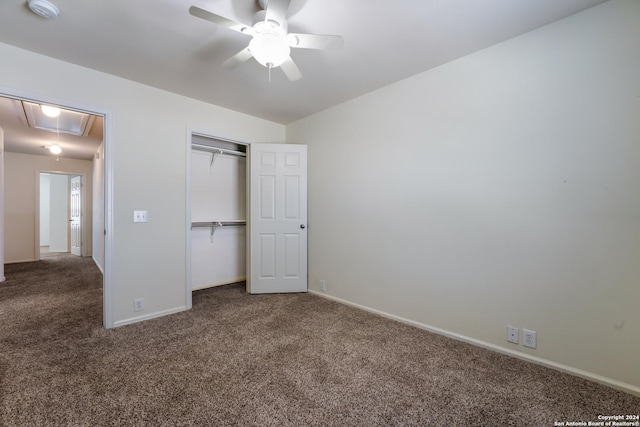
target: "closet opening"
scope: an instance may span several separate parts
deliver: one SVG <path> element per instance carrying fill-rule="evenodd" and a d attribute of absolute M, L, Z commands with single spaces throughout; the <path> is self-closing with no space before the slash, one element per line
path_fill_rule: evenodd
<path fill-rule="evenodd" d="M 190 307 L 191 291 L 245 281 L 247 276 L 246 267 L 246 235 L 247 231 L 246 180 L 247 173 L 246 166 L 247 144 L 199 134 L 192 133 L 188 156 L 188 166 L 189 170 L 187 208 L 189 213 L 188 248 L 190 261 L 188 279 L 190 286 L 187 298 Z"/>

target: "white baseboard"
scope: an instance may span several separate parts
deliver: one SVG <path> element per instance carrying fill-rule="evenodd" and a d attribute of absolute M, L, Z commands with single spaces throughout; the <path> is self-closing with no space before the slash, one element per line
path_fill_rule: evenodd
<path fill-rule="evenodd" d="M 309 289 L 309 293 L 378 315 L 387 318 L 431 332 L 507 355 L 560 371 L 602 384 L 625 392 L 633 395 L 640 396 L 640 387 L 569 366 L 534 356 L 501 347 L 497 345 L 435 327 L 388 313 L 362 305 L 329 295 L 323 292 Z"/>
<path fill-rule="evenodd" d="M 94 263 L 103 275 L 104 277 L 104 271 L 101 265 L 97 262 L 96 258 L 92 255 L 91 254 L 92 259 L 94 262 Z"/>
<path fill-rule="evenodd" d="M 115 328 L 148 320 L 168 315 L 173 314 L 187 310 L 187 306 L 183 306 L 174 308 L 157 312 L 147 314 L 135 317 L 114 322 L 113 327 Z"/>
<path fill-rule="evenodd" d="M 6 261 L 5 259 L 5 264 L 12 264 L 19 263 L 34 262 L 39 260 L 33 259 L 25 259 L 23 260 L 16 260 Z"/>

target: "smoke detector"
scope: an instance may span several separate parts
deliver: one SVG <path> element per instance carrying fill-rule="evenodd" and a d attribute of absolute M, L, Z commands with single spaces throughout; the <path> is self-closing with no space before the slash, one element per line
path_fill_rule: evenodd
<path fill-rule="evenodd" d="M 28 6 L 31 11 L 36 14 L 46 19 L 54 18 L 59 15 L 59 9 L 55 5 L 50 2 L 46 0 L 28 0 Z"/>

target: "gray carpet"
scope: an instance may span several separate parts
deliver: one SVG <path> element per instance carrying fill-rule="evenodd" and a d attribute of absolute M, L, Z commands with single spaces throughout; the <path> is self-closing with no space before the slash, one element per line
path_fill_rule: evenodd
<path fill-rule="evenodd" d="M 640 398 L 555 371 L 439 336 L 308 294 L 250 296 L 245 293 L 243 283 L 194 292 L 193 310 L 112 330 L 102 329 L 102 278 L 91 259 L 53 255 L 37 263 L 6 265 L 7 281 L 0 284 L 0 426 L 362 426 L 553 426 L 555 421 L 597 421 L 598 415 L 639 414 Z"/>

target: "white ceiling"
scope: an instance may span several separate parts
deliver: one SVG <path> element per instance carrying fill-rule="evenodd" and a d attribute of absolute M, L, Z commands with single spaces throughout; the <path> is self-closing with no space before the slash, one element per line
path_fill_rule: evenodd
<path fill-rule="evenodd" d="M 232 70 L 222 68 L 221 63 L 248 45 L 249 37 L 189 15 L 189 6 L 194 5 L 248 25 L 259 5 L 256 0 L 114 0 L 103 1 L 51 0 L 60 10 L 60 17 L 46 20 L 30 12 L 26 0 L 2 0 L 0 4 L 0 41 L 66 61 L 126 78 L 255 116 L 285 124 L 384 86 L 485 48 L 601 3 L 606 0 L 291 0 L 288 19 L 290 32 L 342 35 L 344 47 L 338 51 L 293 50 L 291 55 L 303 74 L 301 81 L 289 82 L 280 70 L 275 70 L 269 83 L 267 70 L 252 59 Z"/>

